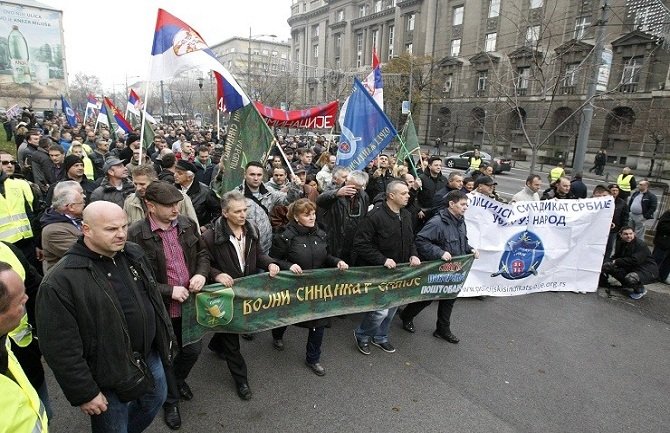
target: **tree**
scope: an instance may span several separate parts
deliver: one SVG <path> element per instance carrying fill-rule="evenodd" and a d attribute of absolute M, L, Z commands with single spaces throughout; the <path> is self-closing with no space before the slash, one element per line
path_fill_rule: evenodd
<path fill-rule="evenodd" d="M 102 85 L 100 79 L 95 75 L 90 75 L 79 72 L 75 74 L 75 75 L 69 86 L 69 97 L 72 104 L 76 105 L 80 104 L 84 107 L 86 106 L 87 96 L 91 94 L 98 96 L 102 95 Z"/>

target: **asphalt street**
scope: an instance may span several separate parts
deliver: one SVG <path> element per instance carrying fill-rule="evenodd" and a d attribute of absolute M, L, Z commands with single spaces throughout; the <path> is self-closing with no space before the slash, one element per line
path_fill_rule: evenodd
<path fill-rule="evenodd" d="M 670 424 L 670 294 L 652 291 L 638 303 L 618 294 L 544 293 L 514 297 L 458 300 L 454 309 L 452 330 L 462 339 L 457 346 L 432 337 L 437 305 L 433 304 L 415 319 L 416 335 L 402 330 L 396 318 L 391 329 L 391 340 L 398 352 L 389 355 L 374 347 L 370 357 L 357 352 L 352 334 L 361 316 L 334 318 L 332 328 L 326 330 L 322 359 L 328 374 L 318 378 L 303 363 L 307 330 L 291 326 L 285 337 L 286 348 L 282 353 L 272 349 L 270 332 L 259 333 L 254 341 L 241 343 L 248 363 L 254 399 L 246 403 L 238 399 L 225 364 L 205 348 L 189 380 L 196 398 L 181 404 L 183 423 L 181 431 L 192 432 L 520 432 L 667 432 Z M 87 432 L 88 418 L 67 403 L 49 372 L 49 388 L 57 414 L 49 429 L 54 432 Z M 160 414 L 148 432 L 168 432 Z"/>

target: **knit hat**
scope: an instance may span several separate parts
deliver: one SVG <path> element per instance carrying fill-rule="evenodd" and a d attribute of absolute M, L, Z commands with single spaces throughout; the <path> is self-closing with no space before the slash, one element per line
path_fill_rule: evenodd
<path fill-rule="evenodd" d="M 76 155 L 72 154 L 65 157 L 64 162 L 65 173 L 67 173 L 72 166 L 79 163 L 83 164 L 83 162 L 82 158 Z"/>

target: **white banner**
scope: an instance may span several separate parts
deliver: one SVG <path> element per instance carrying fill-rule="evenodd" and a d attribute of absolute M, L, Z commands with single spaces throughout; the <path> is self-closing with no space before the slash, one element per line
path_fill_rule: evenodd
<path fill-rule="evenodd" d="M 459 296 L 466 297 L 483 295 L 496 296 L 509 296 L 548 291 L 596 292 L 614 209 L 614 200 L 610 197 L 570 200 L 551 200 L 535 202 L 518 202 L 508 205 L 476 193 L 469 196 L 469 205 L 465 217 L 470 245 L 478 249 L 480 253 L 480 259 L 475 261 Z"/>

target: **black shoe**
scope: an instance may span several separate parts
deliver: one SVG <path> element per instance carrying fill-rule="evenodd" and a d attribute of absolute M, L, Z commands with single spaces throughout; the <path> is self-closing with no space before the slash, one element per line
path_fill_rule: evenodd
<path fill-rule="evenodd" d="M 458 344 L 460 340 L 453 334 L 449 331 L 445 333 L 440 333 L 442 332 L 435 331 L 433 334 L 434 337 L 443 339 L 453 344 Z"/>
<path fill-rule="evenodd" d="M 252 397 L 252 392 L 249 387 L 250 386 L 246 383 L 241 383 L 237 388 L 237 394 L 239 398 L 246 401 L 251 399 Z"/>
<path fill-rule="evenodd" d="M 177 405 L 165 405 L 164 408 L 164 419 L 166 424 L 170 429 L 174 430 L 178 430 L 181 426 L 181 419 L 179 409 Z"/>
<path fill-rule="evenodd" d="M 189 401 L 193 399 L 193 394 L 189 386 L 185 381 L 178 386 L 178 390 L 181 398 L 186 401 Z"/>
<path fill-rule="evenodd" d="M 273 348 L 279 351 L 283 351 L 284 349 L 284 344 L 282 339 L 274 339 L 273 342 Z"/>
<path fill-rule="evenodd" d="M 318 376 L 323 376 L 326 374 L 325 369 L 319 362 L 314 363 L 310 363 L 306 361 L 305 362 L 306 366 L 308 366 L 312 371 L 312 372 Z"/>
<path fill-rule="evenodd" d="M 388 342 L 384 342 L 378 343 L 371 341 L 371 344 L 379 348 L 388 353 L 394 353 L 396 350 L 394 346 Z"/>
<path fill-rule="evenodd" d="M 241 336 L 244 340 L 251 341 L 254 339 L 254 335 L 252 334 L 241 334 Z"/>
<path fill-rule="evenodd" d="M 354 336 L 358 350 L 363 354 L 366 355 L 370 355 L 371 353 L 370 346 L 369 348 L 369 343 L 366 342 L 362 342 L 357 338 L 355 330 L 354 332 Z"/>
<path fill-rule="evenodd" d="M 414 325 L 412 320 L 406 320 L 401 318 L 402 322 L 402 328 L 408 332 L 413 333 L 415 333 L 415 330 Z"/>

